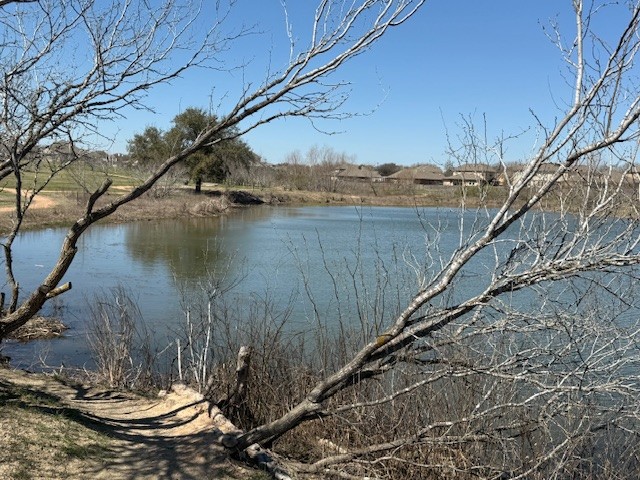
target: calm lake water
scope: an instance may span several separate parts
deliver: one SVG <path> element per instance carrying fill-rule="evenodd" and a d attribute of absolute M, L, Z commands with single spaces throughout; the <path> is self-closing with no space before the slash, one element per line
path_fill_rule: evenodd
<path fill-rule="evenodd" d="M 43 314 L 59 316 L 70 328 L 64 338 L 23 344 L 9 343 L 2 348 L 21 367 L 35 366 L 44 351 L 47 365 L 89 366 L 89 353 L 86 336 L 91 303 L 111 289 L 121 286 L 130 291 L 138 303 L 145 322 L 160 344 L 170 344 L 183 321 L 189 293 L 200 292 L 214 276 L 241 279 L 232 292 L 240 305 L 255 297 L 291 307 L 290 329 L 311 330 L 320 315 L 328 322 L 384 321 L 418 289 L 418 275 L 439 266 L 439 257 L 447 259 L 459 245 L 461 219 L 466 233 L 479 226 L 473 222 L 474 214 L 461 218 L 458 210 L 369 207 L 263 207 L 240 209 L 223 217 L 141 222 L 118 225 L 96 225 L 83 236 L 74 262 L 65 279 L 72 282 L 74 288 L 49 304 Z M 54 263 L 66 231 L 62 228 L 23 233 L 15 245 L 16 273 L 25 293 L 41 281 Z M 487 251 L 467 267 L 465 278 L 453 295 L 451 302 L 461 292 L 466 295 L 480 290 L 493 263 L 492 252 Z"/>

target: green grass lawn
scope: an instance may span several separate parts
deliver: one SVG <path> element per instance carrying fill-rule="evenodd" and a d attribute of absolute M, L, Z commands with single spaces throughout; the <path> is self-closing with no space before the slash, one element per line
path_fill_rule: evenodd
<path fill-rule="evenodd" d="M 45 187 L 45 191 L 70 192 L 81 192 L 85 190 L 94 191 L 107 177 L 112 179 L 114 186 L 132 186 L 141 182 L 132 170 L 116 167 L 105 167 L 95 168 L 83 162 L 70 166 L 54 175 L 50 180 L 51 170 L 29 171 L 23 171 L 22 183 L 24 189 L 40 188 L 48 179 L 49 181 Z M 15 178 L 11 176 L 3 180 L 0 184 L 0 206 L 4 205 L 8 190 L 15 188 Z"/>
<path fill-rule="evenodd" d="M 14 203 L 14 198 L 12 194 L 10 192 L 6 191 L 0 191 L 0 209 L 1 207 L 12 206 Z"/>

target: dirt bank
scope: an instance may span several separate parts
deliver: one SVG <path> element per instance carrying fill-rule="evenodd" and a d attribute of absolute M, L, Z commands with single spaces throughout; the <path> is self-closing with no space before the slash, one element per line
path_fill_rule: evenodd
<path fill-rule="evenodd" d="M 177 191 L 169 196 L 158 198 L 146 195 L 120 208 L 113 214 L 101 221 L 108 223 L 116 223 L 167 218 L 182 218 L 186 216 L 207 216 L 216 215 L 234 206 L 222 195 L 201 195 L 197 196 L 185 191 Z M 22 228 L 29 229 L 48 227 L 68 226 L 83 215 L 87 199 L 85 195 L 64 193 L 54 193 L 46 195 L 46 201 L 39 202 L 38 208 L 30 208 L 24 218 Z M 4 214 L 0 214 L 0 234 L 4 234 L 11 230 L 15 220 L 11 207 L 3 207 Z M 113 200 L 117 194 L 111 194 L 104 197 L 99 204 L 103 204 Z"/>

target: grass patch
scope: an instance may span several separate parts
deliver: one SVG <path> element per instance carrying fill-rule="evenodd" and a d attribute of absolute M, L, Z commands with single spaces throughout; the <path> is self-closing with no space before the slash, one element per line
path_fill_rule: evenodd
<path fill-rule="evenodd" d="M 57 397 L 40 391 L 3 382 L 0 386 L 0 478 L 14 480 L 36 478 L 58 478 L 77 477 L 79 472 L 96 469 L 113 455 L 110 444 L 111 438 L 93 430 L 78 419 L 82 416 L 61 404 Z"/>
<path fill-rule="evenodd" d="M 14 206 L 14 196 L 12 193 L 5 189 L 0 189 L 0 207 Z"/>
<path fill-rule="evenodd" d="M 55 174 L 46 186 L 44 190 L 58 192 L 83 192 L 87 190 L 92 191 L 101 185 L 107 178 L 111 179 L 114 187 L 128 187 L 142 183 L 134 171 L 120 167 L 95 167 L 85 162 L 78 162 Z M 38 171 L 30 170 L 23 170 L 22 183 L 24 189 L 40 188 L 51 175 L 51 168 L 44 168 Z M 0 189 L 9 190 L 15 188 L 15 179 L 10 175 L 0 183 Z"/>

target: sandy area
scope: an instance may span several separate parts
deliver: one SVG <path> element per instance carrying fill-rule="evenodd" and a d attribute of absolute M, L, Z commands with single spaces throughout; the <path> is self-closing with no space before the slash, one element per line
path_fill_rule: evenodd
<path fill-rule="evenodd" d="M 43 209 L 50 208 L 56 205 L 56 201 L 53 198 L 40 194 L 35 197 L 35 198 L 29 208 L 39 209 Z M 13 211 L 16 208 L 13 206 L 4 206 L 0 208 L 0 213 Z"/>

